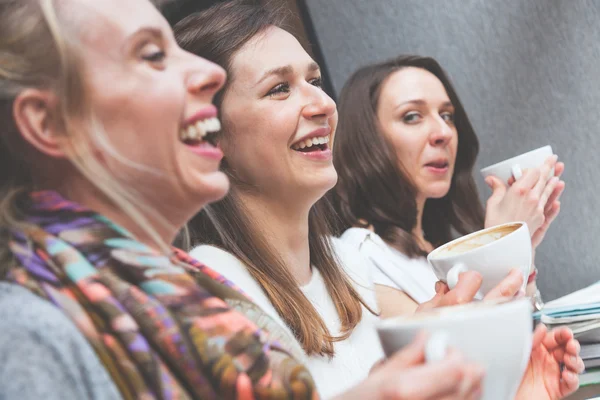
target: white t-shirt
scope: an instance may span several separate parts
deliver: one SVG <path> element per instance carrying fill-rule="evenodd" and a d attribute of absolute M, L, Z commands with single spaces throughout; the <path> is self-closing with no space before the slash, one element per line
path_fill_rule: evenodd
<path fill-rule="evenodd" d="M 374 284 L 388 286 L 403 291 L 419 304 L 432 299 L 435 295 L 435 284 L 438 280 L 425 257 L 410 258 L 383 241 L 381 237 L 368 229 L 360 228 L 350 228 L 344 232 L 340 239 L 347 244 L 360 252 L 364 257 L 369 259 L 374 265 L 372 274 L 371 274 Z"/>
<path fill-rule="evenodd" d="M 363 307 L 362 318 L 351 334 L 346 340 L 334 343 L 335 354 L 333 358 L 318 356 L 304 356 L 304 362 L 311 373 L 322 398 L 327 399 L 342 393 L 366 378 L 371 368 L 376 362 L 384 357 L 375 327 L 378 318 Z M 193 249 L 189 254 L 218 272 L 241 288 L 259 307 L 291 333 L 268 299 L 260 286 L 251 276 L 242 262 L 228 252 L 213 246 L 203 245 Z M 332 238 L 332 244 L 345 270 L 361 297 L 373 310 L 377 310 L 374 288 L 370 276 L 373 267 L 359 253 L 336 238 Z M 334 304 L 326 288 L 325 283 L 317 268 L 313 268 L 310 282 L 300 288 L 321 316 L 331 334 L 336 335 L 340 334 L 340 321 Z"/>

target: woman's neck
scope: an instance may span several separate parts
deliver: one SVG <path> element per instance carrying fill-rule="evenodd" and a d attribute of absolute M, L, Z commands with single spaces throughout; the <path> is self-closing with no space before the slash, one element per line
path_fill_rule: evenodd
<path fill-rule="evenodd" d="M 84 178 L 76 176 L 64 181 L 70 184 L 58 185 L 56 190 L 64 197 L 100 214 L 131 233 L 136 240 L 158 250 L 164 250 L 157 247 L 161 244 L 169 246 L 174 240 L 180 227 L 184 226 L 187 221 L 191 216 L 173 208 L 172 212 L 167 215 L 166 210 L 161 209 L 162 216 L 164 220 L 169 222 L 169 226 L 165 226 L 139 208 L 134 205 L 136 209 L 144 217 L 155 232 L 157 236 L 152 236 L 124 211 L 108 198 L 98 189 Z M 146 204 L 151 208 L 155 204 Z"/>
<path fill-rule="evenodd" d="M 427 199 L 421 197 L 417 197 L 416 202 L 417 210 L 416 223 L 412 233 L 416 240 L 419 247 L 424 251 L 429 252 L 433 250 L 432 244 L 428 242 L 425 238 L 423 228 L 423 215 L 425 203 Z"/>
<path fill-rule="evenodd" d="M 305 285 L 310 281 L 312 274 L 310 260 L 309 235 L 309 227 L 308 220 L 310 207 L 300 212 L 286 202 L 282 202 L 275 199 L 244 193 L 240 193 L 240 198 L 251 221 L 264 236 L 267 242 L 282 260 L 299 285 Z"/>

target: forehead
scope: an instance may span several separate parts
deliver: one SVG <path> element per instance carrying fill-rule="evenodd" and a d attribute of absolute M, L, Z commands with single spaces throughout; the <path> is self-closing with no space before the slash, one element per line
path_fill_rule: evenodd
<path fill-rule="evenodd" d="M 291 65 L 295 70 L 304 72 L 305 68 L 313 61 L 295 37 L 288 32 L 278 27 L 269 27 L 246 43 L 233 57 L 231 66 L 233 78 L 243 78 L 254 82 L 259 79 L 265 72 L 282 66 Z"/>
<path fill-rule="evenodd" d="M 156 8 L 147 0 L 66 0 L 67 6 L 74 19 L 78 24 L 81 34 L 81 39 L 84 45 L 90 45 L 99 50 L 114 50 L 116 46 L 120 46 L 131 35 L 140 29 L 146 27 L 154 27 L 162 29 L 168 29 L 168 25 Z"/>
<path fill-rule="evenodd" d="M 421 99 L 428 101 L 435 101 L 446 102 L 450 100 L 441 81 L 433 74 L 425 69 L 413 67 L 408 67 L 399 70 L 390 75 L 384 84 L 382 91 L 382 99 L 390 100 L 393 99 L 397 104 L 405 101 Z"/>

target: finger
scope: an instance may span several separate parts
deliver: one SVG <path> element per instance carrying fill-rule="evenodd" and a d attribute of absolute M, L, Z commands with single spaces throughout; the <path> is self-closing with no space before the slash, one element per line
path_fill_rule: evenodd
<path fill-rule="evenodd" d="M 522 176 L 515 184 L 511 186 L 511 190 L 513 188 L 518 191 L 520 195 L 525 195 L 529 191 L 535 187 L 538 182 L 540 178 L 540 168 L 531 168 L 524 171 Z"/>
<path fill-rule="evenodd" d="M 562 378 L 560 382 L 560 392 L 563 398 L 573 393 L 578 389 L 579 385 L 579 376 L 576 374 L 568 370 L 563 370 L 561 376 Z"/>
<path fill-rule="evenodd" d="M 553 193 L 559 181 L 559 179 L 555 177 L 552 177 L 543 190 L 543 191 L 540 197 L 539 202 L 538 204 L 541 210 L 545 209 L 547 204 L 550 197 Z"/>
<path fill-rule="evenodd" d="M 523 275 L 520 270 L 516 269 L 511 269 L 507 277 L 505 278 L 485 296 L 486 300 L 506 298 L 511 298 L 515 296 L 519 291 L 522 286 L 524 280 Z"/>
<path fill-rule="evenodd" d="M 542 343 L 548 350 L 552 351 L 557 348 L 562 346 L 565 347 L 568 342 L 573 339 L 573 335 L 572 331 L 568 328 L 564 327 L 555 328 L 550 331 L 545 336 Z M 577 347 L 572 350 L 577 350 L 577 354 L 578 352 Z M 577 346 L 579 345 L 577 341 Z"/>
<path fill-rule="evenodd" d="M 492 202 L 497 201 L 503 197 L 506 191 L 506 187 L 501 180 L 494 176 L 488 176 L 485 180 L 486 184 L 487 184 L 493 192 L 488 200 L 488 204 L 491 200 Z"/>
<path fill-rule="evenodd" d="M 579 374 L 580 373 L 584 371 L 585 367 L 582 358 L 578 356 L 566 354 L 562 360 L 560 361 L 564 363 L 564 364 L 566 368 L 570 370 L 571 372 Z"/>
<path fill-rule="evenodd" d="M 560 197 L 564 191 L 566 185 L 564 181 L 559 180 L 556 185 L 552 194 L 547 201 L 545 211 L 547 211 Z"/>
<path fill-rule="evenodd" d="M 548 157 L 541 167 L 539 168 L 540 174 L 538 180 L 535 185 L 532 191 L 537 196 L 541 196 L 543 192 L 545 187 L 547 187 L 548 179 L 550 175 L 550 171 L 554 168 L 558 158 L 555 154 L 552 156 Z M 553 177 L 554 178 L 557 182 L 559 178 Z"/>
<path fill-rule="evenodd" d="M 481 367 L 475 364 L 465 366 L 465 373 L 463 381 L 459 393 L 461 397 L 459 398 L 472 398 L 477 389 L 481 389 L 481 385 L 485 374 L 485 370 Z"/>
<path fill-rule="evenodd" d="M 555 204 L 546 216 L 544 222 L 540 228 L 538 228 L 532 237 L 532 243 L 535 247 L 540 244 L 547 231 L 552 223 L 556 218 L 560 212 L 560 202 L 556 201 Z"/>
<path fill-rule="evenodd" d="M 565 357 L 565 353 L 566 353 L 565 349 L 561 347 L 559 347 L 552 352 L 553 357 L 557 363 L 562 363 Z"/>
<path fill-rule="evenodd" d="M 445 282 L 439 281 L 437 282 L 436 283 L 435 288 L 436 294 L 444 295 L 445 294 L 450 290 L 448 286 Z"/>
<path fill-rule="evenodd" d="M 578 340 L 574 338 L 570 340 L 569 340 L 565 346 L 564 345 L 565 351 L 565 353 L 569 355 L 573 355 L 580 356 L 581 346 Z"/>
<path fill-rule="evenodd" d="M 386 363 L 390 368 L 398 370 L 406 368 L 415 365 L 421 364 L 425 362 L 424 355 L 425 347 L 427 339 L 427 335 L 421 332 L 420 332 L 411 343 L 395 353 L 392 356 Z"/>
<path fill-rule="evenodd" d="M 534 332 L 532 342 L 532 349 L 534 349 L 538 347 L 546 336 L 548 332 L 547 327 L 543 324 L 538 324 Z"/>
<path fill-rule="evenodd" d="M 481 274 L 473 271 L 467 271 L 459 275 L 458 281 L 454 289 L 451 290 L 442 297 L 438 306 L 448 306 L 464 304 L 471 302 L 474 298 L 481 286 L 482 280 Z"/>
<path fill-rule="evenodd" d="M 565 164 L 562 162 L 557 162 L 555 166 L 555 172 L 554 176 L 559 177 L 563 174 L 565 168 Z"/>
<path fill-rule="evenodd" d="M 434 297 L 430 300 L 426 302 L 420 304 L 417 308 L 416 312 L 420 312 L 429 310 L 438 307 L 443 297 L 442 293 L 436 291 L 436 293 Z"/>

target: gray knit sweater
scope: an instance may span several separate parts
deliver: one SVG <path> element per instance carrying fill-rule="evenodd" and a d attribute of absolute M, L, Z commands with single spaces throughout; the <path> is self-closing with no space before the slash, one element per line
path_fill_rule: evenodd
<path fill-rule="evenodd" d="M 23 288 L 6 282 L 0 282 L 0 400 L 13 400 L 41 399 L 50 400 L 77 399 L 121 399 L 118 391 L 109 375 L 84 337 L 69 319 L 56 307 Z"/>

